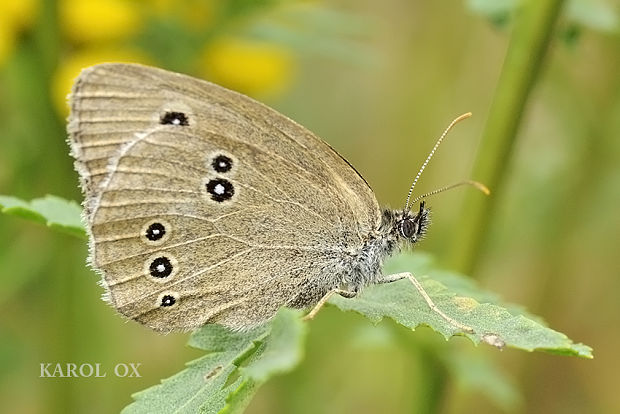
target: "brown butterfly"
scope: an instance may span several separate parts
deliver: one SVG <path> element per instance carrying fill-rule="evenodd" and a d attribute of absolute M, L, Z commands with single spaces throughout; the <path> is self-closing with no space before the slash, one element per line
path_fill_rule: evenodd
<path fill-rule="evenodd" d="M 107 300 L 122 314 L 158 331 L 189 330 L 207 323 L 219 323 L 235 329 L 246 329 L 269 320 L 282 305 L 298 308 L 315 306 L 311 318 L 333 292 L 353 298 L 364 286 L 409 278 L 424 297 L 431 308 L 460 329 L 472 331 L 438 310 L 412 274 L 382 275 L 383 260 L 399 249 L 402 243 L 415 243 L 423 237 L 429 224 L 429 211 L 422 199 L 416 211 L 409 208 L 425 196 L 462 184 L 482 185 L 468 180 L 410 200 L 411 189 L 404 210 L 382 210 L 365 179 L 341 156 L 322 140 L 285 116 L 241 94 L 192 77 L 135 64 L 103 64 L 85 69 L 75 82 L 71 96 L 71 112 L 68 128 L 70 145 L 85 196 L 84 215 L 90 238 L 90 262 L 101 274 Z M 414 184 L 450 127 L 469 113 L 456 119 L 441 137 L 415 179 Z"/>

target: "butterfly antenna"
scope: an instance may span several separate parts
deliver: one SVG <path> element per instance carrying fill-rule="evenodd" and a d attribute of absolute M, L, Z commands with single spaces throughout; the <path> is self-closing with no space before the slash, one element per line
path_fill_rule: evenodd
<path fill-rule="evenodd" d="M 416 197 L 411 202 L 412 205 L 418 201 L 424 198 L 458 187 L 465 185 L 469 185 L 474 187 L 482 192 L 486 195 L 490 195 L 490 190 L 483 184 L 479 182 L 471 180 L 466 180 L 459 182 L 446 186 L 440 188 Z"/>
<path fill-rule="evenodd" d="M 418 172 L 409 190 L 406 203 L 405 210 L 409 209 L 411 195 L 416 184 L 419 178 L 437 149 L 445 137 L 455 124 L 471 116 L 473 114 L 470 112 L 461 115 L 452 121 L 439 138 Z M 417 200 L 423 197 L 419 197 L 415 199 Z"/>

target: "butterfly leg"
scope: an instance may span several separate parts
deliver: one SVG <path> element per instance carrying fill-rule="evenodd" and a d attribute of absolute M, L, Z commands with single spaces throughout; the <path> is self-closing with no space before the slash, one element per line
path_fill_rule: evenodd
<path fill-rule="evenodd" d="M 384 276 L 376 282 L 377 284 L 390 283 L 407 278 L 415 287 L 424 299 L 431 310 L 436 313 L 449 323 L 467 333 L 471 334 L 475 333 L 474 329 L 461 323 L 447 315 L 437 307 L 418 280 L 409 272 L 400 273 Z"/>
<path fill-rule="evenodd" d="M 332 289 L 324 295 L 308 314 L 302 318 L 304 321 L 313 319 L 319 311 L 325 304 L 334 294 L 338 294 L 346 298 L 352 298 L 357 295 L 357 291 L 350 291 L 339 289 Z"/>

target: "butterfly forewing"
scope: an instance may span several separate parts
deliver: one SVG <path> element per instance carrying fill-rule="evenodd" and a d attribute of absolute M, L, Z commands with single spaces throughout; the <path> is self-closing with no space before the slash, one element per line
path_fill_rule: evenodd
<path fill-rule="evenodd" d="M 365 236 L 379 225 L 380 211 L 372 191 L 356 171 L 326 144 L 290 119 L 242 95 L 194 78 L 137 65 L 105 64 L 86 69 L 77 80 L 71 97 L 70 142 L 85 195 L 85 216 L 91 235 L 91 263 L 102 272 L 111 303 L 122 313 L 158 330 L 191 329 L 208 322 L 220 322 L 239 329 L 255 325 L 271 317 L 281 305 L 295 303 L 303 286 L 325 277 L 326 273 L 339 271 L 342 251 L 362 245 Z"/>

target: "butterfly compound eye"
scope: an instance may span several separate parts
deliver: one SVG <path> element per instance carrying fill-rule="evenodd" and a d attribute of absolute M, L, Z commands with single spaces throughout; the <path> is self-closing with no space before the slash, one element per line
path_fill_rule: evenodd
<path fill-rule="evenodd" d="M 417 228 L 416 230 L 417 225 L 415 224 L 414 220 L 408 219 L 406 219 L 402 222 L 401 227 L 401 233 L 404 237 L 409 239 L 415 236 L 416 234 Z"/>

